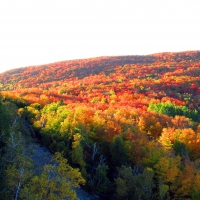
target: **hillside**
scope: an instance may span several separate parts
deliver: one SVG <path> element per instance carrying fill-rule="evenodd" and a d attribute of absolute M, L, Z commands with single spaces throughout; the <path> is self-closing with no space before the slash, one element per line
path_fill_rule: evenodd
<path fill-rule="evenodd" d="M 27 177 L 19 192 L 16 187 L 18 179 L 12 180 L 14 172 L 19 173 L 20 165 L 7 162 L 13 173 L 9 171 L 5 163 L 0 173 L 7 174 L 1 181 L 2 189 L 0 193 L 0 197 L 13 196 L 13 191 L 23 198 L 27 194 L 37 199 L 43 199 L 42 195 L 69 196 L 74 195 L 73 184 L 77 187 L 81 186 L 95 197 L 103 199 L 116 199 L 120 200 L 127 199 L 157 200 L 174 199 L 200 199 L 200 55 L 200 51 L 190 51 L 192 52 L 168 53 L 161 53 L 144 56 L 128 56 L 104 57 L 58 62 L 40 66 L 33 66 L 16 69 L 0 74 L 0 88 L 1 92 L 0 111 L 0 132 L 0 149 L 4 149 L 0 153 L 5 160 L 11 156 L 10 146 L 20 143 L 21 137 L 25 134 L 32 135 L 41 144 L 54 154 L 59 156 L 60 165 L 53 168 L 69 178 L 62 182 L 62 176 L 58 176 L 62 188 L 55 184 L 53 175 L 50 181 L 54 187 L 49 188 L 50 193 L 46 194 L 42 188 L 37 188 L 35 182 L 44 181 L 48 186 L 46 167 L 40 177 Z M 68 186 L 69 192 L 64 189 L 69 179 L 73 181 Z M 25 132 L 20 124 L 29 125 Z M 15 119 L 19 119 L 18 125 L 14 126 Z M 4 193 L 4 188 L 12 188 L 7 190 Z M 18 152 L 22 151 L 20 146 Z M 66 168 L 71 170 L 66 172 Z"/>
<path fill-rule="evenodd" d="M 85 103 L 93 101 L 97 102 L 103 99 L 110 103 L 110 93 L 111 89 L 116 95 L 115 101 L 119 103 L 127 103 L 124 97 L 124 94 L 134 95 L 143 94 L 152 98 L 156 98 L 160 99 L 164 97 L 170 97 L 179 100 L 186 98 L 190 99 L 190 95 L 194 96 L 194 107 L 198 103 L 199 87 L 199 81 L 200 71 L 199 67 L 200 57 L 200 52 L 182 52 L 180 53 L 163 53 L 144 56 L 103 57 L 88 59 L 67 61 L 59 62 L 41 66 L 35 66 L 16 69 L 0 74 L 0 90 L 5 91 L 12 91 L 12 95 L 19 96 L 30 102 L 39 102 L 43 104 L 48 103 L 62 99 L 65 103 L 80 102 L 84 102 Z"/>

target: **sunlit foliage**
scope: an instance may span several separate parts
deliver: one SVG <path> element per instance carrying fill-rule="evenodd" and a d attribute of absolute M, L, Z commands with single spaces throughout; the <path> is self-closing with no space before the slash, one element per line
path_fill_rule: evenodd
<path fill-rule="evenodd" d="M 103 57 L 53 63 L 48 65 L 24 68 L 13 70 L 0 74 L 0 86 L 2 97 L 0 108 L 1 135 L 0 140 L 2 148 L 10 144 L 16 145 L 21 136 L 20 124 L 11 128 L 16 116 L 20 119 L 30 123 L 35 132 L 35 136 L 41 144 L 46 146 L 52 153 L 61 152 L 64 157 L 60 157 L 63 171 L 59 171 L 59 166 L 47 166 L 40 176 L 30 177 L 24 172 L 21 192 L 18 196 L 22 195 L 26 196 L 34 194 L 32 199 L 40 199 L 47 195 L 49 199 L 54 197 L 55 193 L 59 193 L 56 198 L 60 198 L 69 194 L 69 198 L 76 199 L 74 193 L 60 177 L 55 176 L 48 182 L 48 173 L 52 170 L 64 173 L 66 169 L 70 169 L 69 175 L 74 174 L 78 184 L 85 183 L 85 188 L 105 199 L 157 199 L 161 200 L 174 199 L 200 199 L 200 192 L 200 81 L 200 51 L 172 53 L 163 53 L 144 56 L 131 56 Z M 5 194 L 9 197 L 16 193 L 16 183 L 20 182 L 21 165 L 8 165 L 5 161 L 1 172 L 7 174 L 7 186 L 11 189 Z M 28 159 L 17 157 L 17 159 L 22 159 L 21 163 L 27 166 L 27 170 L 32 170 Z M 5 157 L 15 155 L 2 151 L 1 155 Z M 59 180 L 60 192 L 57 191 L 58 187 L 53 179 Z M 50 192 L 46 194 L 43 188 L 47 188 Z M 16 148 L 16 152 L 20 152 L 22 148 Z M 71 169 L 70 165 L 77 169 Z M 42 185 L 38 189 L 36 185 Z"/>

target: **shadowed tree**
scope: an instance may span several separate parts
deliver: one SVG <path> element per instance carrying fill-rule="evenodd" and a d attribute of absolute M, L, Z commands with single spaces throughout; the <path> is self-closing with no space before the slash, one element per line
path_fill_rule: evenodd
<path fill-rule="evenodd" d="M 121 137 L 116 137 L 112 143 L 111 144 L 110 150 L 111 154 L 111 162 L 113 166 L 118 167 L 119 167 L 127 162 L 127 149 L 126 151 L 125 145 Z"/>

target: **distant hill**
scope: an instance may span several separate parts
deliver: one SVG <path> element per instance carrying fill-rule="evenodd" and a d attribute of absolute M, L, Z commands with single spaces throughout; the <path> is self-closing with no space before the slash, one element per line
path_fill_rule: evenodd
<path fill-rule="evenodd" d="M 91 75 L 96 75 L 104 71 L 106 74 L 110 74 L 115 71 L 116 66 L 122 66 L 126 64 L 133 64 L 146 63 L 150 64 L 156 61 L 154 56 L 122 56 L 120 57 L 100 57 L 88 59 L 75 60 L 58 62 L 45 65 L 20 68 L 11 70 L 1 74 L 0 77 L 1 82 L 3 85 L 2 89 L 11 89 L 5 85 L 13 85 L 13 89 L 17 89 L 19 84 L 23 87 L 29 88 L 40 84 L 54 81 L 58 81 L 70 79 L 77 77 L 81 79 Z"/>
<path fill-rule="evenodd" d="M 108 94 L 110 90 L 114 90 L 115 94 L 121 95 L 123 93 L 135 94 L 139 93 L 156 96 L 158 98 L 166 97 L 166 91 L 168 97 L 174 97 L 180 99 L 180 95 L 184 93 L 193 93 L 195 96 L 199 94 L 200 59 L 200 58 L 200 51 L 188 51 L 190 52 L 168 53 L 163 53 L 141 56 L 128 56 L 102 57 L 58 62 L 45 65 L 20 68 L 11 70 L 0 74 L 0 91 L 12 91 L 12 94 L 18 95 L 31 102 L 39 101 L 44 103 L 48 98 L 48 102 L 57 101 L 61 99 L 67 103 L 72 101 L 81 102 L 100 101 L 103 97 L 108 101 Z"/>

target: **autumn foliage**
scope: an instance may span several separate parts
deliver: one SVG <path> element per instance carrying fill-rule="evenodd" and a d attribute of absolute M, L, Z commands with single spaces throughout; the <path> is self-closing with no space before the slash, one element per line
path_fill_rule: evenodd
<path fill-rule="evenodd" d="M 79 169 L 86 182 L 85 188 L 97 194 L 104 199 L 200 199 L 200 112 L 200 52 L 195 50 L 190 52 L 153 54 L 146 56 L 131 56 L 103 57 L 88 59 L 58 62 L 41 66 L 35 66 L 11 70 L 0 74 L 0 88 L 3 101 L 10 101 L 18 106 L 17 115 L 31 124 L 39 141 L 53 152 L 61 152 L 68 159 L 69 163 Z"/>

